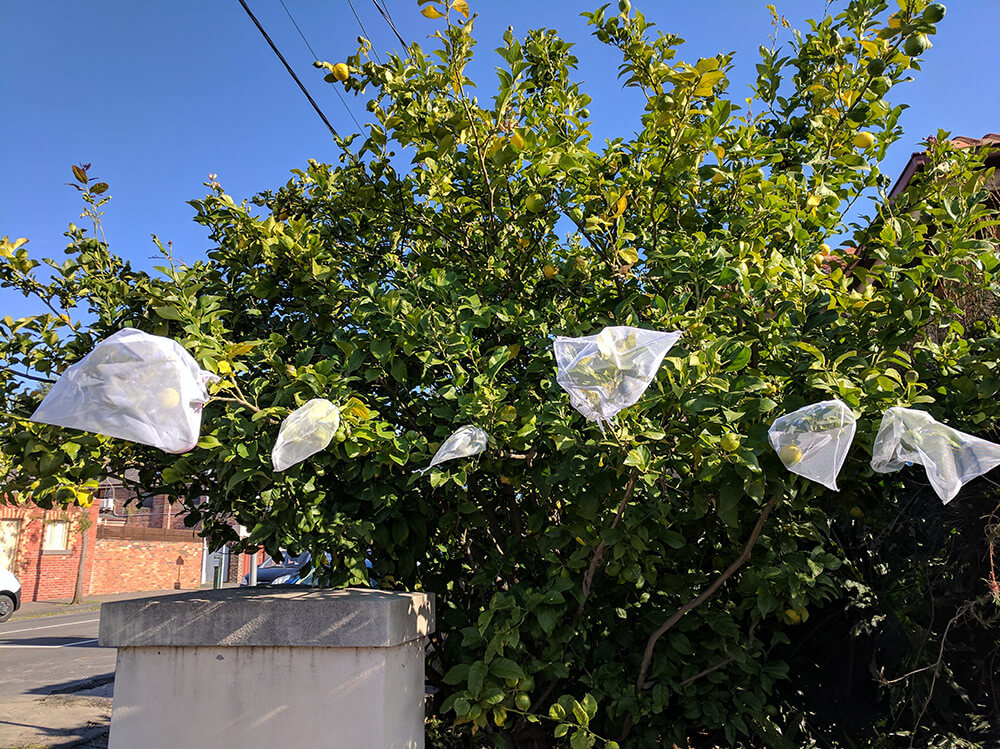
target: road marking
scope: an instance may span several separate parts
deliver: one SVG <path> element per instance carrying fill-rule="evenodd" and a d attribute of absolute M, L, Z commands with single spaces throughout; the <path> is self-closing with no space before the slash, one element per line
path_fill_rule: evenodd
<path fill-rule="evenodd" d="M 100 618 L 96 618 L 88 620 L 78 621 L 35 627 L 24 628 L 15 630 L 0 630 L 0 636 L 17 633 L 57 627 L 68 626 L 76 624 L 82 624 L 98 622 Z"/>
<path fill-rule="evenodd" d="M 0 644 L 0 649 L 13 649 L 17 648 L 22 649 L 42 649 L 61 648 L 75 646 L 99 641 L 97 637 L 92 639 L 84 640 L 57 645 L 6 645 Z"/>

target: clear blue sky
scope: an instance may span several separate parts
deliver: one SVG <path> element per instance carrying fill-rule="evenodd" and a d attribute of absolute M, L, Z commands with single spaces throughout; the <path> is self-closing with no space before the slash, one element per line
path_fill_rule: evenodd
<path fill-rule="evenodd" d="M 191 221 L 193 211 L 186 201 L 204 195 L 207 175 L 215 172 L 226 191 L 238 199 L 281 184 L 310 158 L 332 161 L 337 152 L 326 129 L 235 0 L 43 0 L 0 0 L 0 235 L 30 238 L 32 254 L 62 258 L 65 226 L 80 214 L 79 195 L 66 186 L 72 163 L 92 162 L 92 174 L 111 184 L 104 228 L 114 251 L 147 268 L 155 251 L 149 234 L 173 241 L 176 256 L 191 262 L 210 249 L 205 231 Z M 901 121 L 907 136 L 891 151 L 884 168 L 895 176 L 922 138 L 940 128 L 975 137 L 1000 129 L 1000 91 L 995 79 L 995 35 L 1000 15 L 998 0 L 953 0 L 917 80 L 897 89 L 896 99 L 911 104 Z M 635 94 L 620 89 L 615 55 L 592 38 L 580 12 L 599 5 L 568 0 L 468 0 L 477 20 L 478 60 L 471 77 L 484 82 L 483 94 L 492 90 L 493 51 L 508 24 L 521 37 L 528 28 L 555 27 L 576 46 L 584 88 L 592 97 L 595 141 L 635 132 L 642 106 Z M 740 98 L 751 78 L 759 46 L 771 31 L 766 0 L 632 0 L 660 28 L 688 39 L 681 57 L 690 60 L 730 50 L 737 53 L 732 92 Z M 311 64 L 313 57 L 277 0 L 247 1 L 339 131 L 355 130 L 343 104 Z M 354 52 L 361 30 L 346 0 L 284 0 L 319 57 L 335 62 Z M 423 43 L 439 24 L 419 16 L 416 0 L 386 0 L 401 35 Z M 352 0 L 376 50 L 396 49 L 400 45 L 370 0 Z M 824 12 L 823 0 L 778 0 L 776 4 L 795 26 Z M 37 309 L 9 290 L 0 289 L 0 316 L 29 314 Z M 362 124 L 367 114 L 361 101 L 348 96 L 348 105 Z"/>

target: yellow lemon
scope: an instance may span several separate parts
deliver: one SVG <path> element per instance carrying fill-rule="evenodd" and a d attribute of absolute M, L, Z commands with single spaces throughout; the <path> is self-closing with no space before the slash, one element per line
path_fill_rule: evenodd
<path fill-rule="evenodd" d="M 864 519 L 864 512 L 859 506 L 855 505 L 850 509 L 849 513 L 852 518 L 857 519 Z"/>
<path fill-rule="evenodd" d="M 785 615 L 789 621 L 793 624 L 797 624 L 801 623 L 802 619 L 798 611 L 790 608 L 785 611 Z"/>
<path fill-rule="evenodd" d="M 509 422 L 514 421 L 517 417 L 517 409 L 511 405 L 507 405 L 500 408 L 499 417 L 501 421 Z"/>
<path fill-rule="evenodd" d="M 160 406 L 167 409 L 175 408 L 180 402 L 180 395 L 178 391 L 171 387 L 166 387 L 160 392 L 159 399 Z"/>
<path fill-rule="evenodd" d="M 558 274 L 558 270 L 550 264 L 546 264 L 543 268 L 543 273 L 546 279 L 550 280 Z"/>
<path fill-rule="evenodd" d="M 825 255 L 822 253 L 815 253 L 810 259 L 813 264 L 818 267 L 822 266 L 825 260 Z"/>
<path fill-rule="evenodd" d="M 861 149 L 867 149 L 874 145 L 875 141 L 875 137 L 869 132 L 861 132 L 856 134 L 853 140 L 854 146 Z"/>
<path fill-rule="evenodd" d="M 799 462 L 803 456 L 801 451 L 796 445 L 786 445 L 781 448 L 779 455 L 782 461 L 786 465 L 793 465 Z"/>
<path fill-rule="evenodd" d="M 345 63 L 338 63 L 332 66 L 332 73 L 338 82 L 345 82 L 350 76 L 350 71 L 348 67 Z"/>
<path fill-rule="evenodd" d="M 512 483 L 512 479 L 509 477 L 501 474 L 500 479 L 500 483 L 502 484 L 509 485 Z"/>

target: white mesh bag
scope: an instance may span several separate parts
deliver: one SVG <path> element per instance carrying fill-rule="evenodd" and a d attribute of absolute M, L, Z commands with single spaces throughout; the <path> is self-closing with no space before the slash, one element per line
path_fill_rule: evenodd
<path fill-rule="evenodd" d="M 430 470 L 441 463 L 451 460 L 475 455 L 481 453 L 486 449 L 489 437 L 483 429 L 473 425 L 467 425 L 459 428 L 443 442 L 434 455 L 429 465 L 425 468 L 415 471 L 422 474 Z"/>
<path fill-rule="evenodd" d="M 768 432 L 769 441 L 787 470 L 819 483 L 835 491 L 839 491 L 836 480 L 853 440 L 856 429 L 856 420 L 852 411 L 841 401 L 835 399 L 809 405 L 775 419 Z"/>
<path fill-rule="evenodd" d="M 217 378 L 212 373 L 201 370 L 194 358 L 175 341 L 126 327 L 101 342 L 84 358 L 64 371 L 31 417 L 32 421 L 92 432 L 152 446 L 169 453 L 182 453 L 195 448 L 199 438 L 202 406 L 208 399 L 207 382 Z"/>
<path fill-rule="evenodd" d="M 554 340 L 554 350 L 557 362 L 557 382 L 569 395 L 571 405 L 589 420 L 596 421 L 603 431 L 604 423 L 612 419 L 619 411 L 636 403 L 650 384 L 665 355 L 681 336 L 680 332 L 663 332 L 624 326 L 605 327 L 599 334 L 575 338 L 559 336 Z"/>
<path fill-rule="evenodd" d="M 895 471 L 909 464 L 923 464 L 928 480 L 945 505 L 953 499 L 964 484 L 1000 465 L 1000 445 L 964 433 L 940 423 L 925 412 L 894 406 L 886 411 L 875 439 L 871 464 L 873 470 L 883 473 Z"/>
<path fill-rule="evenodd" d="M 280 472 L 325 449 L 332 440 L 340 425 L 340 412 L 336 405 L 325 399 L 311 399 L 292 413 L 282 422 L 277 439 L 271 454 L 274 470 Z"/>

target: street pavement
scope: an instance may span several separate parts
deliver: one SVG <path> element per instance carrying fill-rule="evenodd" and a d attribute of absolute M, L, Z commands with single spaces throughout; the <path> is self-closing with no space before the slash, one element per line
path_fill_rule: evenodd
<path fill-rule="evenodd" d="M 0 625 L 0 746 L 4 749 L 97 749 L 106 747 L 110 720 L 116 650 L 97 646 L 101 602 L 181 591 L 127 594 L 90 599 L 75 607 L 63 602 L 25 603 L 12 619 Z"/>

